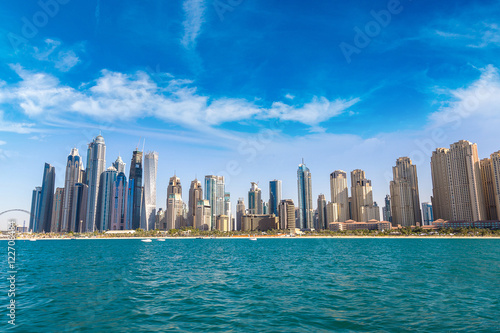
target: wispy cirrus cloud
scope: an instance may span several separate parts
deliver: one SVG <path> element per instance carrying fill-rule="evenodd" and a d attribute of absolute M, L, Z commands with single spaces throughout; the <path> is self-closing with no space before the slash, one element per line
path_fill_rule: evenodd
<path fill-rule="evenodd" d="M 494 65 L 489 65 L 484 68 L 479 69 L 480 73 L 480 77 L 470 85 L 466 87 L 455 89 L 440 89 L 436 91 L 436 95 L 444 95 L 447 101 L 442 104 L 438 111 L 431 114 L 430 117 L 434 124 L 439 126 L 452 123 L 456 124 L 466 119 L 474 117 L 479 118 L 483 121 L 488 121 L 500 120 L 499 105 L 500 107 L 500 78 L 499 71 Z"/>
<path fill-rule="evenodd" d="M 45 61 L 52 62 L 55 68 L 63 72 L 67 72 L 80 63 L 80 60 L 76 53 L 73 49 L 62 47 L 62 42 L 52 39 L 45 39 L 44 42 L 45 44 L 41 47 L 34 47 L 33 57 L 40 61 Z M 81 49 L 81 46 L 77 47 Z"/>
<path fill-rule="evenodd" d="M 475 48 L 500 47 L 500 27 L 497 23 L 485 22 L 469 25 L 457 22 L 453 20 L 449 22 L 436 23 L 438 27 L 430 30 L 426 29 L 423 34 L 431 37 L 435 37 L 441 40 L 445 40 L 452 41 L 460 46 L 464 46 L 470 48 Z"/>
<path fill-rule="evenodd" d="M 18 83 L 0 86 L 0 100 L 2 104 L 14 105 L 23 110 L 30 117 L 64 116 L 71 112 L 101 120 L 132 120 L 147 117 L 151 117 L 189 127 L 207 128 L 230 122 L 251 119 L 265 120 L 276 119 L 301 123 L 313 127 L 331 118 L 339 115 L 358 102 L 359 98 L 329 100 L 325 97 L 313 97 L 310 102 L 294 105 L 279 101 L 271 103 L 269 108 L 244 99 L 236 98 L 212 98 L 199 93 L 191 80 L 179 79 L 167 74 L 165 84 L 160 86 L 146 73 L 140 71 L 132 74 L 128 74 L 103 70 L 95 81 L 83 83 L 77 88 L 62 84 L 55 76 L 46 73 L 29 71 L 18 65 L 10 65 L 21 79 Z"/>
<path fill-rule="evenodd" d="M 202 26 L 204 22 L 204 16 L 206 9 L 206 5 L 204 0 L 184 0 L 183 7 L 185 18 L 183 22 L 184 33 L 180 43 L 186 48 L 191 50 L 196 44 L 196 40 L 201 31 Z"/>
<path fill-rule="evenodd" d="M 26 134 L 38 131 L 33 127 L 36 126 L 32 123 L 20 123 L 16 122 L 8 121 L 4 119 L 4 112 L 0 110 L 0 132 L 8 132 L 22 134 Z M 4 142 L 5 145 L 5 141 L 1 141 Z"/>

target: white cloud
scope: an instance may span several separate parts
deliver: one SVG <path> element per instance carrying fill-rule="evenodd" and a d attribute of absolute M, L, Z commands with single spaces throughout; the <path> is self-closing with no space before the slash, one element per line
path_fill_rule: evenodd
<path fill-rule="evenodd" d="M 68 50 L 66 51 L 60 51 L 58 54 L 57 60 L 55 62 L 55 67 L 64 72 L 68 71 L 78 64 L 80 61 L 79 57 L 77 56 L 73 50 Z"/>
<path fill-rule="evenodd" d="M 7 143 L 4 141 L 0 140 L 0 145 L 4 145 Z"/>
<path fill-rule="evenodd" d="M 46 39 L 44 47 L 38 48 L 39 47 L 34 47 L 33 57 L 39 61 L 43 61 L 52 62 L 54 65 L 54 67 L 63 72 L 67 72 L 77 65 L 80 61 L 74 50 L 62 47 L 62 43 L 59 41 L 50 39 Z M 82 48 L 80 46 L 76 48 Z"/>
<path fill-rule="evenodd" d="M 292 100 L 296 97 L 295 96 L 291 94 L 287 93 L 285 96 L 285 98 Z"/>
<path fill-rule="evenodd" d="M 130 120 L 145 117 L 152 117 L 190 127 L 205 128 L 223 123 L 254 118 L 259 119 L 275 119 L 299 122 L 313 127 L 340 114 L 360 100 L 356 98 L 348 100 L 339 99 L 331 101 L 324 97 L 314 97 L 312 101 L 301 106 L 291 105 L 275 101 L 269 109 L 243 99 L 229 98 L 212 99 L 208 96 L 200 95 L 190 81 L 168 77 L 165 85 L 159 86 L 146 72 L 138 72 L 134 74 L 127 74 L 103 70 L 100 77 L 94 82 L 82 83 L 78 89 L 61 84 L 58 79 L 50 74 L 27 71 L 17 64 L 10 67 L 21 77 L 21 81 L 14 85 L 0 84 L 0 101 L 5 104 L 18 105 L 28 116 L 35 117 L 43 115 L 45 119 L 50 116 L 62 115 L 73 112 L 92 117 L 99 120 Z"/>
<path fill-rule="evenodd" d="M 449 89 L 440 90 L 449 97 L 449 101 L 436 112 L 429 116 L 436 126 L 440 126 L 450 124 L 456 126 L 460 125 L 465 119 L 478 116 L 493 118 L 500 118 L 500 78 L 497 67 L 489 65 L 481 70 L 480 78 L 467 87 L 453 90 Z"/>
<path fill-rule="evenodd" d="M 444 29 L 438 29 L 434 30 L 434 34 L 442 38 L 455 40 L 464 43 L 465 46 L 472 48 L 485 48 L 491 46 L 500 46 L 500 26 L 495 23 L 489 23 L 483 22 L 471 26 L 469 25 L 466 26 L 458 25 L 453 21 L 441 24 L 445 26 Z"/>
<path fill-rule="evenodd" d="M 360 100 L 359 98 L 355 98 L 348 100 L 338 99 L 334 101 L 331 101 L 324 97 L 314 97 L 312 101 L 303 105 L 302 107 L 296 107 L 288 105 L 282 102 L 275 102 L 267 115 L 267 117 L 300 122 L 312 126 L 314 126 L 331 118 L 339 115 Z"/>
<path fill-rule="evenodd" d="M 189 49 L 194 47 L 196 44 L 196 39 L 201 31 L 202 24 L 204 23 L 204 14 L 206 9 L 205 0 L 185 0 L 183 4 L 183 8 L 185 13 L 185 19 L 183 23 L 184 30 L 184 34 L 181 40 L 181 42 L 184 47 Z"/>
<path fill-rule="evenodd" d="M 4 115 L 3 111 L 0 111 L 0 132 L 9 132 L 21 134 L 25 134 L 34 132 L 37 131 L 33 128 L 34 124 L 26 123 L 17 123 L 4 120 L 3 113 Z"/>

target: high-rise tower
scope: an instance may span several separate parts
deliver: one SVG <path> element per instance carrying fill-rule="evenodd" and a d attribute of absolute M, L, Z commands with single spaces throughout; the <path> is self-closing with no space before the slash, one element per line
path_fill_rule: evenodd
<path fill-rule="evenodd" d="M 297 173 L 298 188 L 298 192 L 299 228 L 304 229 L 310 229 L 314 228 L 313 221 L 312 191 L 311 174 L 309 170 L 304 163 L 299 165 Z"/>
<path fill-rule="evenodd" d="M 246 210 L 244 202 L 244 198 L 239 198 L 237 202 L 236 209 L 236 224 L 235 229 L 237 230 L 241 230 L 241 228 L 242 216 L 246 214 Z"/>
<path fill-rule="evenodd" d="M 155 230 L 156 208 L 156 182 L 158 163 L 158 152 L 150 152 L 145 154 L 144 159 L 144 187 L 143 198 L 144 196 L 143 208 L 142 225 L 145 230 Z"/>
<path fill-rule="evenodd" d="M 263 211 L 261 195 L 261 190 L 255 182 L 251 182 L 251 187 L 248 193 L 248 213 L 251 214 L 263 214 Z"/>
<path fill-rule="evenodd" d="M 56 190 L 53 198 L 52 213 L 51 219 L 50 232 L 61 232 L 61 227 L 62 215 L 63 211 L 62 206 L 64 194 L 64 188 L 56 188 Z"/>
<path fill-rule="evenodd" d="M 318 222 L 316 228 L 317 229 L 324 229 L 322 230 L 328 229 L 327 221 L 326 216 L 326 199 L 324 194 L 320 194 L 318 197 L 317 202 Z"/>
<path fill-rule="evenodd" d="M 121 157 L 122 156 L 118 156 L 115 162 L 113 162 L 113 167 L 116 169 L 118 174 L 122 172 L 125 173 L 125 168 L 126 164 L 123 161 Z"/>
<path fill-rule="evenodd" d="M 486 218 L 486 210 L 482 188 L 480 163 L 477 150 L 477 145 L 465 140 L 462 140 L 450 145 L 450 149 L 439 148 L 433 152 L 431 159 L 431 163 L 433 186 L 433 202 L 434 218 L 455 221 L 479 221 Z"/>
<path fill-rule="evenodd" d="M 203 191 L 201 186 L 201 182 L 196 179 L 191 182 L 191 183 L 189 191 L 188 213 L 188 217 L 187 226 L 191 227 L 195 227 L 197 205 L 200 200 L 203 200 Z"/>
<path fill-rule="evenodd" d="M 380 212 L 379 207 L 374 205 L 372 187 L 371 180 L 366 179 L 365 173 L 363 170 L 357 169 L 351 172 L 351 179 L 352 207 L 351 211 L 352 215 L 352 219 L 358 222 L 366 222 L 372 219 L 380 220 Z"/>
<path fill-rule="evenodd" d="M 133 153 L 131 161 L 129 177 L 129 195 L 128 202 L 129 210 L 127 213 L 129 222 L 129 226 L 134 230 L 140 228 L 141 224 L 141 213 L 142 191 L 143 190 L 142 185 L 143 168 L 142 167 L 142 157 L 143 153 L 137 149 Z"/>
<path fill-rule="evenodd" d="M 38 224 L 34 230 L 34 231 L 39 232 L 51 232 L 51 227 L 52 213 L 54 192 L 55 182 L 55 168 L 49 164 L 45 162 L 44 170 L 39 210 L 38 215 L 39 219 Z"/>
<path fill-rule="evenodd" d="M 490 155 L 491 162 L 491 166 L 492 178 L 494 186 L 495 203 L 497 211 L 497 218 L 500 218 L 500 151 L 494 153 Z"/>
<path fill-rule="evenodd" d="M 280 202 L 279 209 L 279 219 L 280 227 L 278 227 L 282 230 L 294 230 L 296 226 L 295 225 L 295 207 L 292 199 L 285 199 Z"/>
<path fill-rule="evenodd" d="M 275 216 L 279 216 L 279 205 L 282 199 L 282 181 L 280 180 L 272 180 L 269 184 L 269 210 L 268 214 L 274 214 Z"/>
<path fill-rule="evenodd" d="M 393 226 L 401 225 L 406 227 L 418 225 L 416 224 L 422 225 L 422 216 L 420 206 L 417 172 L 416 167 L 408 157 L 401 157 L 396 161 L 396 165 L 393 169 L 393 181 L 390 182 L 391 202 L 391 213 Z"/>
<path fill-rule="evenodd" d="M 83 174 L 83 162 L 76 148 L 73 148 L 70 154 L 67 159 L 64 188 L 62 208 L 63 210 L 62 214 L 61 231 L 63 232 L 67 232 L 71 230 L 70 226 L 70 222 L 72 214 L 72 207 L 73 197 L 75 189 L 75 184 L 84 181 L 82 178 Z"/>
<path fill-rule="evenodd" d="M 330 184 L 331 198 L 331 202 L 337 205 L 336 211 L 338 216 L 337 217 L 336 222 L 346 222 L 349 218 L 349 199 L 347 183 L 347 175 L 345 171 L 337 170 L 330 174 Z"/>
<path fill-rule="evenodd" d="M 112 166 L 102 173 L 101 178 L 101 201 L 100 218 L 99 231 L 103 232 L 111 229 L 112 206 L 114 202 L 113 197 L 113 190 L 114 190 L 117 177 L 117 170 Z"/>
<path fill-rule="evenodd" d="M 498 220 L 497 209 L 496 205 L 495 190 L 494 174 L 492 166 L 492 160 L 489 158 L 485 158 L 480 161 L 481 176 L 483 195 L 485 204 L 486 212 L 486 220 Z"/>
<path fill-rule="evenodd" d="M 216 217 L 224 214 L 224 204 L 225 184 L 225 180 L 223 176 L 207 175 L 205 178 L 205 195 L 204 193 L 205 200 L 208 200 L 211 208 L 211 223 L 210 230 L 214 230 L 216 226 Z"/>
<path fill-rule="evenodd" d="M 93 232 L 99 228 L 100 207 L 99 203 L 101 174 L 105 171 L 105 158 L 106 148 L 104 139 L 100 134 L 88 145 L 87 156 L 86 183 L 88 186 L 87 192 L 88 196 L 87 200 L 86 217 L 85 222 L 87 232 Z"/>
<path fill-rule="evenodd" d="M 383 220 L 386 221 L 393 223 L 392 222 L 391 203 L 391 199 L 390 195 L 386 195 L 385 200 L 384 198 L 385 204 L 383 208 Z"/>
<path fill-rule="evenodd" d="M 127 211 L 127 180 L 124 172 L 120 172 L 117 176 L 116 180 L 114 184 L 112 195 L 112 201 L 110 227 L 111 230 L 125 230 L 127 227 L 126 223 Z"/>

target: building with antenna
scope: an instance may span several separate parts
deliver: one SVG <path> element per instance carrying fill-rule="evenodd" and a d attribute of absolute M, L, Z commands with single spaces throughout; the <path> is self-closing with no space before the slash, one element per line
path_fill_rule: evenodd
<path fill-rule="evenodd" d="M 149 152 L 144 155 L 144 185 L 142 209 L 142 220 L 141 224 L 143 229 L 148 230 L 155 230 L 156 210 L 156 183 L 158 164 L 158 153 L 153 151 L 154 152 Z"/>

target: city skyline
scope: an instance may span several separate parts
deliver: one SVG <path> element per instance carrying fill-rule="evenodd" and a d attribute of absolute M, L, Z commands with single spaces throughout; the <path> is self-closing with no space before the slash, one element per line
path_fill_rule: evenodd
<path fill-rule="evenodd" d="M 156 176 L 158 153 L 152 152 L 144 155 L 145 164 L 153 164 L 143 184 L 142 177 L 143 152 L 136 148 L 132 154 L 128 192 L 126 188 L 126 177 L 123 172 L 118 173 L 115 166 L 122 170 L 125 166 L 120 157 L 105 171 L 92 175 L 94 170 L 102 169 L 105 158 L 105 139 L 99 135 L 88 144 L 88 168 L 83 169 L 76 149 L 71 150 L 66 168 L 65 187 L 54 190 L 56 172 L 52 165 L 45 163 L 42 186 L 35 186 L 32 196 L 29 230 L 49 232 L 82 231 L 86 232 L 143 228 L 148 231 L 163 226 L 167 229 L 179 229 L 183 227 L 202 227 L 206 217 L 190 218 L 198 213 L 200 205 L 210 210 L 208 230 L 236 230 L 247 215 L 246 225 L 283 226 L 279 219 L 282 213 L 268 210 L 274 200 L 277 208 L 283 202 L 289 201 L 294 205 L 292 199 L 281 199 L 281 180 L 271 180 L 269 201 L 263 199 L 257 182 L 252 182 L 248 195 L 248 209 L 241 211 L 240 206 L 244 205 L 244 199 L 239 197 L 235 211 L 231 207 L 231 196 L 225 189 L 225 176 L 205 175 L 205 200 L 201 200 L 203 188 L 197 179 L 191 181 L 188 203 L 183 202 L 181 179 L 175 175 L 168 181 L 166 206 L 162 210 L 164 221 L 149 210 L 144 197 L 156 191 L 149 189 L 145 192 L 145 188 L 156 188 Z M 312 201 L 311 173 L 303 159 L 297 170 L 297 183 L 298 205 L 295 215 L 295 226 L 301 229 L 328 229 L 332 222 L 355 221 L 359 222 L 382 221 L 389 216 L 393 227 L 400 226 L 409 227 L 429 222 L 429 214 L 436 220 L 463 221 L 472 221 L 496 220 L 500 214 L 499 195 L 500 182 L 498 162 L 500 151 L 492 153 L 490 158 L 478 160 L 477 145 L 463 139 L 450 145 L 450 149 L 437 147 L 432 153 L 431 165 L 433 182 L 432 204 L 425 202 L 420 206 L 417 168 L 408 157 L 399 157 L 393 169 L 393 180 L 389 182 L 390 195 L 386 195 L 382 208 L 373 199 L 373 187 L 364 170 L 358 169 L 351 171 L 351 189 L 349 197 L 346 172 L 338 169 L 330 174 L 331 201 L 327 203 L 324 193 L 319 194 L 315 208 Z M 79 186 L 85 190 L 81 195 L 74 195 L 72 206 L 74 213 L 69 229 L 64 227 L 63 206 L 64 193 Z M 74 185 L 67 181 L 76 174 L 82 175 L 74 180 Z M 126 220 L 125 226 L 117 227 L 118 219 Z M 138 195 L 142 200 L 137 208 L 134 201 Z M 133 217 L 138 219 L 140 224 L 135 227 Z M 84 185 L 80 183 L 84 175 L 86 180 Z M 116 210 L 122 214 L 121 218 L 117 216 Z M 490 192 L 489 200 L 484 196 Z M 272 214 L 277 220 L 270 220 Z M 97 188 L 93 193 L 89 188 Z M 386 212 L 390 206 L 390 215 Z"/>
<path fill-rule="evenodd" d="M 61 3 L 54 14 L 49 16 L 37 2 L 27 4 L 9 3 L 3 7 L 5 37 L 0 43 L 0 97 L 0 158 L 4 167 L 13 173 L 2 181 L 12 192 L 0 202 L 0 211 L 16 208 L 29 209 L 33 184 L 40 184 L 40 175 L 30 168 L 38 163 L 40 169 L 46 161 L 57 169 L 55 187 L 64 187 L 63 171 L 68 152 L 76 147 L 84 160 L 88 143 L 101 131 L 113 145 L 106 148 L 109 162 L 120 155 L 128 165 L 131 150 L 146 137 L 145 151 L 154 150 L 159 153 L 157 203 L 163 203 L 169 178 L 175 173 L 186 182 L 198 175 L 226 173 L 226 190 L 233 195 L 232 212 L 238 195 L 245 196 L 250 181 L 259 181 L 262 185 L 275 178 L 283 181 L 283 197 L 295 199 L 295 168 L 302 157 L 312 172 L 313 203 L 318 193 L 328 194 L 327 175 L 337 169 L 349 171 L 362 167 L 372 182 L 374 199 L 380 206 L 388 192 L 386 184 L 392 177 L 390 170 L 396 158 L 407 155 L 419 169 L 420 202 L 429 202 L 432 194 L 430 164 L 431 150 L 465 138 L 479 145 L 479 159 L 488 158 L 498 147 L 494 139 L 500 123 L 497 107 L 500 103 L 499 61 L 496 52 L 500 33 L 495 18 L 500 12 L 499 3 L 457 1 L 454 6 L 427 1 L 401 2 L 399 9 L 362 48 L 356 44 L 357 30 L 365 31 L 387 7 L 387 1 L 359 1 L 355 5 L 314 1 L 307 5 L 292 1 L 284 5 L 277 2 L 243 2 L 222 14 L 209 3 L 192 6 L 187 1 L 176 3 L 153 2 L 146 4 L 124 1 L 118 9 L 106 3 Z M 33 25 L 33 18 L 45 15 L 48 21 L 40 26 Z M 341 45 L 353 45 L 357 51 L 347 57 Z M 264 22 L 257 27 L 247 25 L 252 19 Z M 262 196 L 268 199 L 268 186 L 262 186 Z M 162 160 L 161 156 L 176 156 L 175 160 Z M 21 222 L 28 217 L 14 214 Z M 79 21 L 78 30 L 71 23 Z"/>

